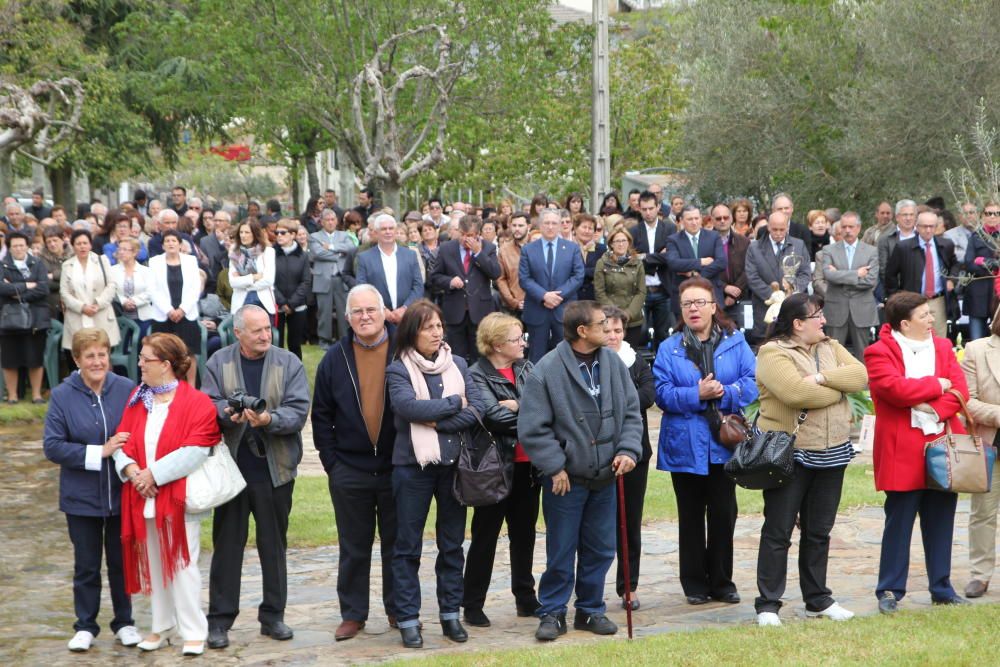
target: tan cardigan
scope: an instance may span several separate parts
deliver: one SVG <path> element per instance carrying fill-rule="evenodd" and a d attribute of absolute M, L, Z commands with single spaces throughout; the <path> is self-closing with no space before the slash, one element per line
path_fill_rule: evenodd
<path fill-rule="evenodd" d="M 970 397 L 968 403 L 969 412 L 976 423 L 977 431 L 986 445 L 993 444 L 997 429 L 1000 425 L 1000 337 L 992 335 L 989 337 L 972 341 L 966 344 L 961 367 L 966 377 Z"/>
<path fill-rule="evenodd" d="M 809 412 L 797 435 L 794 447 L 805 450 L 819 450 L 842 444 L 849 439 L 851 427 L 851 410 L 845 394 L 865 389 L 868 379 L 866 368 L 834 339 L 826 338 L 813 346 L 807 347 L 789 339 L 772 341 L 762 346 L 758 354 L 756 375 L 760 401 L 758 427 L 762 430 L 778 430 L 792 432 L 802 409 L 808 408 Z M 823 386 L 807 382 L 803 378 L 821 372 L 826 379 Z"/>

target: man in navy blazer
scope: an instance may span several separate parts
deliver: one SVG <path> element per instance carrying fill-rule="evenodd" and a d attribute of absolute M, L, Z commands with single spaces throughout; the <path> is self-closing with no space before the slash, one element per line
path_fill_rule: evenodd
<path fill-rule="evenodd" d="M 578 244 L 559 238 L 560 218 L 557 210 L 545 209 L 539 212 L 538 222 L 542 238 L 526 245 L 522 250 L 519 265 L 519 282 L 525 293 L 522 319 L 529 335 L 529 359 L 535 364 L 563 339 L 562 321 L 564 304 L 575 299 L 584 279 L 584 265 Z"/>
<path fill-rule="evenodd" d="M 466 215 L 458 223 L 459 237 L 441 244 L 428 276 L 428 282 L 435 291 L 441 293 L 441 305 L 447 332 L 447 339 L 453 353 L 464 357 L 470 365 L 478 359 L 476 340 L 477 326 L 484 317 L 497 309 L 491 290 L 491 282 L 499 277 L 501 272 L 495 245 L 480 238 L 481 218 Z"/>
<path fill-rule="evenodd" d="M 384 213 L 376 216 L 373 224 L 377 240 L 377 245 L 359 254 L 357 258 L 356 273 L 357 283 L 371 283 L 382 295 L 386 310 L 386 320 L 392 324 L 398 324 L 409 305 L 424 296 L 424 284 L 415 252 L 408 248 L 398 246 L 395 238 L 397 222 L 392 215 Z"/>
<path fill-rule="evenodd" d="M 723 278 L 728 263 L 720 235 L 712 230 L 702 229 L 702 212 L 694 205 L 687 205 L 682 210 L 680 218 L 681 230 L 668 238 L 666 248 L 666 261 L 669 273 L 668 287 L 672 309 L 675 316 L 680 318 L 679 287 L 684 280 L 697 275 L 713 283 L 717 304 L 724 305 Z"/>

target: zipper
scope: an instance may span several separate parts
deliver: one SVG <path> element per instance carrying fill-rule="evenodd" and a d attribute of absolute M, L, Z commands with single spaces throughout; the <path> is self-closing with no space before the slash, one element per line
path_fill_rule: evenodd
<path fill-rule="evenodd" d="M 97 399 L 97 404 L 101 414 L 104 431 L 104 442 L 107 442 L 108 438 L 108 430 L 105 412 L 104 413 L 103 404 L 100 395 L 95 395 Z M 112 502 L 112 496 L 110 480 L 110 469 L 107 476 L 108 506 L 109 512 L 113 511 Z M 106 459 L 102 459 L 102 469 L 107 461 Z"/>

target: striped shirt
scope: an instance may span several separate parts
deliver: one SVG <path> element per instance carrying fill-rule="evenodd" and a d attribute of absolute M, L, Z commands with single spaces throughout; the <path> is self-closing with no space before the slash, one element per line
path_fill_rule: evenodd
<path fill-rule="evenodd" d="M 826 469 L 846 466 L 857 454 L 852 444 L 849 440 L 842 444 L 822 450 L 812 450 L 794 449 L 793 456 L 794 461 L 806 468 L 815 469 Z"/>

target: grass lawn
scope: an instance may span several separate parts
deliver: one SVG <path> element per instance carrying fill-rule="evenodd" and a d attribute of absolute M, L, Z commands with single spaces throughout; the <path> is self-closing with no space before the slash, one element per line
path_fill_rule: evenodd
<path fill-rule="evenodd" d="M 916 612 L 902 611 L 891 617 L 872 616 L 841 623 L 817 621 L 791 623 L 782 628 L 758 628 L 754 626 L 669 633 L 633 641 L 601 641 L 570 645 L 558 640 L 550 647 L 451 655 L 395 661 L 392 665 L 483 666 L 580 664 L 657 665 L 835 665 L 854 664 L 877 665 L 975 665 L 994 664 L 998 606 L 994 604 Z"/>
<path fill-rule="evenodd" d="M 295 483 L 292 512 L 290 518 L 288 541 L 290 547 L 311 547 L 332 544 L 338 539 L 326 477 L 300 477 Z M 841 511 L 868 505 L 882 505 L 883 495 L 874 491 L 871 466 L 858 464 L 848 466 L 840 507 Z M 676 502 L 668 473 L 650 470 L 643 521 L 676 520 L 677 516 Z M 761 514 L 763 507 L 762 492 L 737 489 L 740 513 L 744 515 Z M 211 521 L 203 523 L 202 538 L 203 548 L 211 549 Z M 431 512 L 427 523 L 429 536 L 433 534 L 435 508 L 432 503 Z M 469 510 L 467 522 L 471 522 L 473 510 Z M 543 520 L 539 515 L 539 526 L 543 527 Z M 250 537 L 252 543 L 254 533 L 251 529 Z"/>
<path fill-rule="evenodd" d="M 41 423 L 44 419 L 47 412 L 48 404 L 35 405 L 28 400 L 24 400 L 14 405 L 9 405 L 4 402 L 0 402 L 0 424 L 12 424 L 28 422 L 36 422 Z"/>

